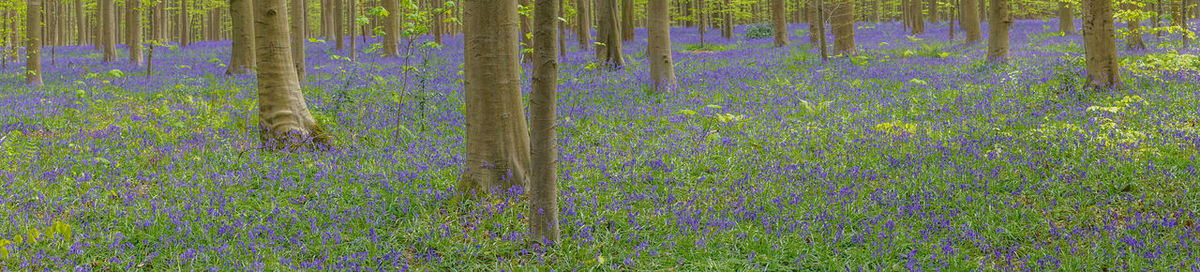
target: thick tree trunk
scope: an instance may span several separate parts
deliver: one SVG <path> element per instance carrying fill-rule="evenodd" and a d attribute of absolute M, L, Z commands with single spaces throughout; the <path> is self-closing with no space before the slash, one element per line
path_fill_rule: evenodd
<path fill-rule="evenodd" d="M 576 0 L 577 17 L 577 21 L 576 23 L 578 28 L 576 31 L 577 39 L 579 44 L 580 50 L 585 51 L 590 50 L 591 40 L 591 31 L 592 21 L 590 15 L 589 0 Z"/>
<path fill-rule="evenodd" d="M 141 1 L 129 0 L 126 4 L 127 15 L 126 18 L 127 35 L 128 37 L 127 44 L 129 52 L 129 57 L 131 64 L 138 66 L 142 66 L 144 59 L 142 53 L 142 30 Z"/>
<path fill-rule="evenodd" d="M 835 37 L 834 46 L 834 51 L 839 54 L 848 56 L 856 54 L 855 33 L 855 18 L 854 14 L 855 8 L 855 0 L 839 0 L 835 7 L 833 16 L 831 20 L 833 23 L 833 33 Z"/>
<path fill-rule="evenodd" d="M 673 90 L 677 84 L 676 76 L 673 66 L 673 53 L 671 47 L 670 25 L 668 0 L 649 0 L 647 5 L 648 25 L 647 24 L 649 35 L 646 55 L 649 61 L 650 74 L 654 90 L 661 92 Z"/>
<path fill-rule="evenodd" d="M 42 4 L 42 0 L 26 0 L 26 17 L 27 21 L 26 28 L 26 81 L 27 85 L 38 87 L 43 86 L 41 59 L 42 20 L 41 16 Z"/>
<path fill-rule="evenodd" d="M 444 34 L 443 26 L 445 21 L 444 16 L 444 12 L 434 12 L 432 18 L 433 20 L 431 30 L 432 28 L 432 34 L 436 43 L 442 43 L 442 38 Z M 443 6 L 445 2 L 430 0 L 430 10 L 435 11 Z M 528 33 L 528 18 L 526 17 L 521 20 L 523 32 L 521 33 Z M 529 38 L 525 38 L 525 34 L 522 34 L 522 40 L 526 40 Z M 523 3 L 527 3 L 527 1 L 523 1 Z"/>
<path fill-rule="evenodd" d="M 991 23 L 989 26 L 989 48 L 987 56 L 988 61 L 993 62 L 1008 62 L 1010 51 L 1010 40 L 1009 36 L 1010 28 L 1013 23 L 1008 0 L 992 0 L 989 17 Z"/>
<path fill-rule="evenodd" d="M 597 15 L 600 20 L 597 37 L 598 44 L 597 45 L 596 57 L 599 62 L 604 63 L 611 69 L 621 69 L 624 65 L 621 37 L 621 30 L 618 23 L 617 0 L 597 0 Z"/>
<path fill-rule="evenodd" d="M 929 0 L 929 21 L 934 24 L 940 23 L 939 1 L 935 0 Z"/>
<path fill-rule="evenodd" d="M 311 141 L 318 144 L 327 144 L 328 142 L 309 111 L 293 64 L 290 46 L 286 0 L 255 0 L 254 7 L 256 57 L 257 65 L 259 117 L 260 123 L 260 138 L 264 147 L 272 149 L 290 148 L 306 145 Z"/>
<path fill-rule="evenodd" d="M 190 11 L 190 5 L 188 0 L 181 0 L 181 9 L 180 20 L 179 24 L 180 30 L 180 42 L 182 47 L 188 47 L 192 42 Z M 105 1 L 113 1 L 111 0 L 102 0 Z"/>
<path fill-rule="evenodd" d="M 79 45 L 84 45 L 86 40 L 86 22 L 84 14 L 84 6 L 82 0 L 74 0 L 74 6 L 76 29 L 77 38 L 76 39 L 76 43 Z"/>
<path fill-rule="evenodd" d="M 401 25 L 400 18 L 403 16 L 400 10 L 399 0 L 383 0 L 383 7 L 391 14 L 382 20 L 384 20 L 385 34 L 383 44 L 384 56 L 395 57 L 399 55 L 399 39 L 401 32 Z"/>
<path fill-rule="evenodd" d="M 232 41 L 230 61 L 226 73 L 227 75 L 252 73 L 255 61 L 255 49 L 254 38 L 255 40 L 253 11 L 254 5 L 253 0 L 229 0 L 229 11 L 231 15 Z"/>
<path fill-rule="evenodd" d="M 962 19 L 959 21 L 966 35 L 966 44 L 972 44 L 981 41 L 981 29 L 977 5 L 977 0 L 961 0 L 962 5 L 961 9 Z"/>
<path fill-rule="evenodd" d="M 334 32 L 335 46 L 335 50 L 340 51 L 345 50 L 344 24 L 344 12 L 343 5 L 341 0 L 331 0 L 333 9 L 332 20 L 332 28 Z"/>
<path fill-rule="evenodd" d="M 98 4 L 101 10 L 101 35 L 103 50 L 102 58 L 104 62 L 109 62 L 117 60 L 116 45 L 116 21 L 114 17 L 114 5 L 112 0 L 99 0 Z"/>
<path fill-rule="evenodd" d="M 784 0 L 771 0 L 772 6 L 773 22 L 773 26 L 775 38 L 774 45 L 776 47 L 786 46 L 788 44 L 789 40 L 787 28 L 787 20 Z"/>
<path fill-rule="evenodd" d="M 557 119 L 556 104 L 558 77 L 558 62 L 556 58 L 556 27 L 559 23 L 556 11 L 560 0 L 537 0 L 535 4 L 534 19 L 534 58 L 530 112 L 531 119 L 531 169 L 529 197 L 530 201 L 529 224 L 531 237 L 529 241 L 547 246 L 553 246 L 559 242 L 557 171 L 557 142 L 556 125 Z"/>
<path fill-rule="evenodd" d="M 465 44 L 464 61 L 464 80 L 466 131 L 465 144 L 465 165 L 459 189 L 465 192 L 486 194 L 494 189 L 507 190 L 513 187 L 527 188 L 530 165 L 530 140 L 525 118 L 520 81 L 517 32 L 519 27 L 516 0 L 469 0 L 463 2 Z"/>
<path fill-rule="evenodd" d="M 633 41 L 635 37 L 635 28 L 633 16 L 634 10 L 634 0 L 621 0 L 622 8 L 621 17 L 622 31 L 622 40 L 627 41 Z"/>
<path fill-rule="evenodd" d="M 922 8 L 923 4 L 923 0 L 910 0 L 909 2 L 911 6 L 908 10 L 911 26 L 911 32 L 913 35 L 924 34 L 925 32 L 925 24 L 923 15 L 924 9 Z"/>
<path fill-rule="evenodd" d="M 1127 36 L 1126 45 L 1127 49 L 1137 51 L 1146 49 L 1146 45 L 1141 35 L 1141 24 L 1140 20 L 1130 20 L 1126 22 Z M 1132 11 L 1136 11 L 1140 9 L 1138 6 L 1132 3 L 1127 2 L 1123 4 L 1125 9 Z"/>
<path fill-rule="evenodd" d="M 307 36 L 301 34 L 306 32 L 307 20 L 307 0 L 292 0 L 291 13 L 290 29 L 289 33 L 302 33 L 291 36 L 291 53 L 293 62 L 293 66 L 296 72 L 298 81 L 302 84 L 307 80 L 306 56 Z"/>
<path fill-rule="evenodd" d="M 1075 33 L 1075 28 L 1073 14 L 1073 10 L 1071 6 L 1071 3 L 1063 1 L 1059 1 L 1058 15 L 1059 23 L 1059 31 L 1065 34 L 1070 35 Z"/>
<path fill-rule="evenodd" d="M 1120 87 L 1122 83 L 1119 75 L 1117 54 L 1115 49 L 1115 30 L 1112 4 L 1111 0 L 1083 0 L 1083 30 L 1087 79 L 1087 84 L 1092 87 L 1107 88 Z"/>

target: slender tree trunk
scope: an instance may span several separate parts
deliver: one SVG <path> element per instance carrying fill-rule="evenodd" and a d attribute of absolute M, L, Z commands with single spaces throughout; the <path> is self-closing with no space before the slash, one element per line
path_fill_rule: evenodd
<path fill-rule="evenodd" d="M 591 24 L 592 20 L 590 16 L 589 0 L 576 0 L 577 18 L 578 18 L 576 23 L 578 27 L 577 33 L 577 39 L 579 43 L 580 50 L 585 51 L 590 50 L 591 40 Z"/>
<path fill-rule="evenodd" d="M 395 57 L 399 55 L 399 39 L 401 31 L 400 19 L 403 15 L 400 9 L 399 0 L 383 0 L 384 8 L 389 11 L 390 15 L 384 18 L 385 34 L 383 45 L 384 55 L 391 57 Z"/>
<path fill-rule="evenodd" d="M 559 54 L 560 58 L 565 58 L 567 53 L 566 39 L 566 35 L 567 24 L 565 20 L 556 20 L 556 24 L 558 28 L 558 37 L 557 35 Z M 566 0 L 555 0 L 558 1 L 557 3 L 558 10 L 557 14 L 558 18 L 566 18 L 565 8 L 566 4 Z M 557 69 L 556 72 L 557 75 Z"/>
<path fill-rule="evenodd" d="M 1009 36 L 1010 28 L 1013 22 L 1009 6 L 1008 0 L 993 0 L 990 10 L 989 41 L 989 48 L 987 56 L 989 62 L 1008 62 L 1010 51 L 1010 41 Z"/>
<path fill-rule="evenodd" d="M 949 28 L 949 40 L 952 44 L 955 39 L 956 20 L 958 20 L 956 10 L 960 8 L 958 2 L 955 2 L 959 0 L 950 0 L 951 5 L 949 12 L 949 16 L 950 22 L 948 26 Z"/>
<path fill-rule="evenodd" d="M 1119 73 L 1116 49 L 1115 31 L 1112 0 L 1083 0 L 1083 33 L 1088 86 L 1102 88 L 1120 87 L 1122 83 Z"/>
<path fill-rule="evenodd" d="M 432 34 L 434 37 L 436 43 L 442 43 L 443 30 L 444 18 L 444 12 L 436 12 L 440 7 L 435 5 L 435 3 L 440 3 L 433 0 L 429 0 L 431 11 L 435 11 L 431 18 L 433 19 L 432 26 Z M 522 41 L 527 41 L 529 38 L 523 33 L 529 33 L 528 17 L 522 16 L 521 22 L 522 26 Z M 527 4 L 527 0 L 522 0 L 522 3 Z"/>
<path fill-rule="evenodd" d="M 635 37 L 635 26 L 633 17 L 634 9 L 634 0 L 621 0 L 622 6 L 621 18 L 622 30 L 622 40 L 627 41 L 633 41 Z"/>
<path fill-rule="evenodd" d="M 540 243 L 544 246 L 553 246 L 559 242 L 557 171 L 557 137 L 556 133 L 557 111 L 556 113 L 558 74 L 558 61 L 556 57 L 556 28 L 560 23 L 557 15 L 559 0 L 537 0 L 535 4 L 534 19 L 534 58 L 530 112 L 531 119 L 531 169 L 529 197 L 530 201 L 529 223 L 532 242 Z"/>
<path fill-rule="evenodd" d="M 519 25 L 516 0 L 469 0 L 463 2 L 465 42 L 464 63 L 465 114 L 466 126 L 464 172 L 458 189 L 465 192 L 485 194 L 495 189 L 506 190 L 516 187 L 527 188 L 531 163 L 530 154 L 530 140 L 525 118 L 520 80 L 517 33 Z"/>
<path fill-rule="evenodd" d="M 115 38 L 116 27 L 114 15 L 114 6 L 112 0 L 99 0 L 98 4 L 100 5 L 102 22 L 101 29 L 102 34 L 101 34 L 103 50 L 103 61 L 108 62 L 115 61 L 117 57 L 116 52 L 116 36 Z"/>
<path fill-rule="evenodd" d="M 32 86 L 39 87 L 43 85 L 43 77 L 41 63 L 41 38 L 42 17 L 41 19 L 42 4 L 42 0 L 26 0 L 26 17 L 27 21 L 26 28 L 26 84 Z"/>
<path fill-rule="evenodd" d="M 828 50 L 827 34 L 825 20 L 826 15 L 825 10 L 825 5 L 824 0 L 813 0 L 817 2 L 815 6 L 817 11 L 818 33 L 818 37 L 821 55 L 823 60 L 828 60 L 829 55 Z"/>
<path fill-rule="evenodd" d="M 522 52 L 521 59 L 525 62 L 532 62 L 533 54 L 532 50 L 524 50 L 527 49 L 532 49 L 534 41 L 532 39 L 531 19 L 532 14 L 527 14 L 519 16 L 520 26 L 520 40 L 522 45 Z M 529 0 L 519 0 L 520 6 L 529 6 Z"/>
<path fill-rule="evenodd" d="M 673 90 L 677 84 L 676 76 L 673 66 L 673 53 L 671 47 L 670 25 L 668 0 L 649 0 L 647 5 L 648 25 L 648 29 L 649 35 L 646 55 L 650 63 L 649 66 L 653 89 L 660 92 Z"/>
<path fill-rule="evenodd" d="M 1140 20 L 1126 20 L 1127 37 L 1126 44 L 1127 49 L 1135 51 L 1145 50 L 1146 46 L 1141 34 L 1141 24 Z M 1126 2 L 1123 5 L 1125 9 L 1133 11 L 1141 10 L 1138 6 L 1132 3 Z"/>
<path fill-rule="evenodd" d="M 291 55 L 293 62 L 293 66 L 296 72 L 297 78 L 301 85 L 305 82 L 307 77 L 306 58 L 307 37 L 303 35 L 295 35 L 291 37 Z M 292 0 L 291 17 L 291 28 L 290 33 L 304 33 L 307 25 L 307 0 Z M 393 48 L 397 44 L 392 44 Z"/>
<path fill-rule="evenodd" d="M 782 47 L 787 45 L 789 41 L 787 26 L 786 13 L 784 0 L 771 0 L 772 6 L 774 37 L 775 35 L 774 47 Z"/>
<path fill-rule="evenodd" d="M 934 24 L 936 24 L 940 23 L 939 1 L 935 0 L 929 0 L 929 21 Z"/>
<path fill-rule="evenodd" d="M 126 18 L 127 34 L 128 38 L 127 43 L 130 61 L 134 66 L 140 66 L 143 64 L 142 45 L 142 30 L 141 1 L 129 0 L 126 4 L 127 15 Z"/>
<path fill-rule="evenodd" d="M 834 47 L 834 51 L 839 54 L 848 56 L 856 54 L 855 34 L 855 18 L 854 14 L 855 8 L 855 0 L 837 0 L 837 4 L 835 7 L 833 17 L 831 20 L 833 23 L 833 31 L 835 38 Z"/>
<path fill-rule="evenodd" d="M 356 29 L 357 21 L 356 19 L 358 15 L 357 10 L 357 0 L 349 0 L 349 6 L 347 12 L 347 21 L 343 21 L 349 23 L 348 31 L 349 31 L 349 57 L 352 61 L 357 59 L 357 49 L 355 37 L 356 35 Z"/>
<path fill-rule="evenodd" d="M 820 43 L 820 39 L 818 36 L 821 32 L 821 25 L 823 23 L 818 15 L 818 6 L 822 0 L 807 0 L 806 9 L 807 14 L 808 12 L 809 34 L 809 39 L 810 43 L 815 44 Z"/>
<path fill-rule="evenodd" d="M 84 45 L 86 40 L 85 36 L 86 36 L 85 28 L 86 23 L 84 13 L 84 6 L 82 0 L 74 0 L 74 8 L 76 28 L 76 45 Z"/>
<path fill-rule="evenodd" d="M 253 72 L 253 65 L 255 62 L 255 49 L 254 38 L 255 40 L 253 11 L 254 7 L 253 0 L 229 0 L 229 11 L 231 15 L 231 25 L 233 34 L 230 59 L 226 73 L 227 75 L 240 74 L 247 74 Z"/>
<path fill-rule="evenodd" d="M 978 11 L 976 7 L 977 3 L 977 0 L 962 0 L 962 19 L 959 21 L 966 35 L 966 43 L 971 44 L 979 42 L 981 39 L 981 29 Z"/>
<path fill-rule="evenodd" d="M 732 13 L 733 6 L 731 0 L 724 0 L 722 11 L 723 20 L 722 21 L 722 36 L 727 39 L 731 39 L 733 35 L 733 29 L 734 25 Z"/>
<path fill-rule="evenodd" d="M 254 7 L 256 57 L 257 65 L 259 117 L 260 123 L 260 138 L 264 147 L 272 149 L 283 149 L 307 145 L 309 141 L 319 144 L 327 144 L 328 140 L 310 113 L 293 64 L 290 46 L 290 34 L 288 28 L 288 16 L 286 0 L 255 0 Z"/>
<path fill-rule="evenodd" d="M 624 65 L 621 37 L 621 30 L 618 23 L 617 0 L 597 0 L 597 10 L 600 21 L 597 38 L 598 43 L 596 55 L 599 62 L 607 64 L 610 69 L 621 69 Z"/>
<path fill-rule="evenodd" d="M 1059 23 L 1059 31 L 1067 35 L 1075 34 L 1075 28 L 1073 14 L 1073 10 L 1071 6 L 1071 3 L 1063 1 L 1058 2 L 1059 7 L 1058 11 Z"/>

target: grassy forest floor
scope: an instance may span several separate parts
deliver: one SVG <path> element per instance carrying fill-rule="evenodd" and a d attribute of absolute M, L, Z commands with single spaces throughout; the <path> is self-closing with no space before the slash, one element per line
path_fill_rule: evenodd
<path fill-rule="evenodd" d="M 486 200 L 461 202 L 454 194 L 462 164 L 461 38 L 449 38 L 445 47 L 419 54 L 409 62 L 378 57 L 364 46 L 357 62 L 347 61 L 322 41 L 310 44 L 308 98 L 314 114 L 335 138 L 336 149 L 318 152 L 258 153 L 255 93 L 252 77 L 223 75 L 229 42 L 202 42 L 186 49 L 154 50 L 153 76 L 123 62 L 105 64 L 91 46 L 45 49 L 46 88 L 24 88 L 20 62 L 0 71 L 0 190 L 1 266 L 16 270 L 456 270 L 554 268 L 560 270 L 887 270 L 1192 270 L 1200 260 L 1200 196 L 1196 166 L 1200 148 L 1200 66 L 1196 47 L 1181 50 L 1176 36 L 1148 37 L 1150 51 L 1120 52 L 1127 87 L 1120 91 L 1082 91 L 1082 37 L 1057 35 L 1052 21 L 1019 21 L 1013 26 L 1013 64 L 995 66 L 980 62 L 986 45 L 948 45 L 945 24 L 922 36 L 908 37 L 898 24 L 859 25 L 859 56 L 823 61 L 807 40 L 806 25 L 793 25 L 792 47 L 770 48 L 771 39 L 720 38 L 718 30 L 707 33 L 710 46 L 700 47 L 695 28 L 673 30 L 680 90 L 658 94 L 647 89 L 644 28 L 626 48 L 628 69 L 612 72 L 597 69 L 589 52 L 575 52 L 574 41 L 562 68 L 559 102 L 562 245 L 546 253 L 524 250 L 526 202 L 512 190 Z"/>

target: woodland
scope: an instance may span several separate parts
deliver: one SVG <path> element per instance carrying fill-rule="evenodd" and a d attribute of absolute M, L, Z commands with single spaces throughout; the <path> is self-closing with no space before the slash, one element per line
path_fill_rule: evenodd
<path fill-rule="evenodd" d="M 6 271 L 1080 271 L 1188 271 L 1200 269 L 1200 180 L 1196 170 L 1200 153 L 1200 50 L 1195 39 L 1198 0 L 65 0 L 0 0 L 0 268 Z"/>

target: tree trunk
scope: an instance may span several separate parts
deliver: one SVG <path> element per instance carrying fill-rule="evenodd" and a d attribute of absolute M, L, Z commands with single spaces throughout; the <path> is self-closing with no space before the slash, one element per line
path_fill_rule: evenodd
<path fill-rule="evenodd" d="M 531 122 L 531 169 L 529 197 L 530 201 L 529 224 L 532 242 L 548 246 L 556 245 L 559 240 L 557 173 L 557 142 L 556 125 L 557 119 L 556 104 L 558 77 L 558 61 L 556 57 L 556 27 L 559 23 L 557 12 L 559 0 L 537 0 L 535 4 L 534 19 L 534 58 L 530 112 Z"/>
<path fill-rule="evenodd" d="M 673 90 L 677 84 L 676 76 L 673 66 L 673 55 L 671 44 L 669 10 L 668 0 L 649 0 L 647 5 L 648 25 L 647 24 L 649 35 L 646 55 L 649 61 L 650 74 L 654 90 L 661 92 Z"/>
<path fill-rule="evenodd" d="M 732 5 L 731 0 L 724 0 L 721 14 L 723 18 L 722 21 L 722 36 L 727 39 L 731 39 L 733 34 L 733 27 L 734 25 L 732 13 L 733 6 Z"/>
<path fill-rule="evenodd" d="M 624 65 L 621 37 L 621 30 L 618 23 L 617 0 L 597 0 L 597 12 L 600 22 L 597 33 L 597 46 L 596 57 L 599 62 L 607 64 L 608 68 L 613 69 L 621 69 Z"/>
<path fill-rule="evenodd" d="M 344 11 L 343 7 L 342 0 L 331 0 L 333 9 L 332 21 L 335 43 L 335 50 L 340 51 L 344 50 L 345 46 L 344 27 L 343 23 L 344 21 Z"/>
<path fill-rule="evenodd" d="M 924 12 L 922 0 L 910 0 L 909 2 L 911 6 L 908 10 L 908 12 L 912 29 L 911 32 L 913 35 L 924 34 L 925 32 L 925 25 L 923 12 Z"/>
<path fill-rule="evenodd" d="M 817 13 L 816 20 L 818 23 L 818 36 L 820 51 L 823 60 L 827 60 L 829 56 L 828 51 L 827 33 L 826 29 L 825 18 L 826 17 L 825 6 L 824 0 L 813 0 L 817 2 L 815 6 Z"/>
<path fill-rule="evenodd" d="M 849 56 L 856 54 L 855 35 L 855 18 L 854 14 L 855 8 L 854 4 L 856 0 L 839 0 L 834 10 L 833 18 L 830 19 L 833 23 L 833 33 L 835 37 L 834 46 L 834 51 L 838 54 Z"/>
<path fill-rule="evenodd" d="M 977 6 L 977 0 L 962 0 L 962 8 L 961 6 L 962 18 L 960 22 L 966 36 L 966 44 L 972 44 L 981 41 L 981 28 Z"/>
<path fill-rule="evenodd" d="M 811 44 L 816 44 L 820 41 L 818 36 L 821 32 L 820 24 L 824 24 L 823 23 L 818 15 L 818 10 L 817 6 L 821 0 L 807 0 L 806 9 L 807 14 L 808 12 L 809 35 L 809 39 Z"/>
<path fill-rule="evenodd" d="M 357 60 L 357 49 L 355 37 L 356 33 L 357 20 L 356 19 L 358 15 L 357 10 L 357 0 L 349 0 L 349 5 L 346 16 L 348 20 L 344 22 L 349 22 L 349 27 L 347 28 L 349 32 L 349 52 L 348 57 L 352 60 Z"/>
<path fill-rule="evenodd" d="M 1137 51 L 1146 49 L 1146 45 L 1141 35 L 1141 24 L 1140 20 L 1126 20 L 1127 34 L 1127 38 L 1126 43 L 1127 49 Z M 1132 11 L 1141 10 L 1138 6 L 1132 3 L 1126 2 L 1123 5 L 1125 9 Z"/>
<path fill-rule="evenodd" d="M 86 40 L 86 31 L 85 33 L 86 26 L 86 22 L 84 14 L 84 6 L 82 0 L 74 0 L 74 7 L 76 30 L 76 35 L 77 33 L 76 42 L 77 45 L 84 45 Z"/>
<path fill-rule="evenodd" d="M 260 138 L 264 147 L 272 149 L 283 149 L 297 147 L 311 143 L 326 144 L 328 140 L 323 134 L 309 111 L 293 64 L 290 46 L 286 0 L 255 0 L 254 7 L 256 57 L 257 65 L 259 117 L 260 123 Z"/>
<path fill-rule="evenodd" d="M 1087 78 L 1087 85 L 1092 87 L 1107 88 L 1120 87 L 1122 83 L 1119 75 L 1117 54 L 1115 48 L 1115 30 L 1112 4 L 1111 0 L 1084 0 L 1083 5 L 1083 31 Z"/>
<path fill-rule="evenodd" d="M 229 10 L 231 17 L 231 27 L 233 32 L 230 61 L 226 73 L 227 75 L 240 74 L 246 74 L 252 72 L 255 61 L 255 49 L 254 38 L 255 40 L 253 11 L 254 5 L 253 0 L 229 0 Z"/>
<path fill-rule="evenodd" d="M 1071 3 L 1063 1 L 1059 1 L 1058 15 L 1059 19 L 1059 31 L 1067 35 L 1075 34 L 1075 28 Z"/>
<path fill-rule="evenodd" d="M 395 57 L 399 55 L 399 40 L 401 32 L 401 24 L 400 19 L 403 16 L 400 10 L 399 0 L 383 0 L 383 5 L 390 15 L 382 19 L 384 20 L 385 34 L 383 44 L 384 56 Z"/>
<path fill-rule="evenodd" d="M 41 46 L 41 34 L 42 20 L 41 16 L 42 4 L 41 0 L 26 0 L 26 17 L 27 21 L 26 28 L 26 83 L 31 86 L 38 87 L 43 85 L 40 48 Z"/>
<path fill-rule="evenodd" d="M 558 47 L 559 53 L 561 58 L 565 58 L 567 53 L 566 38 L 566 33 L 567 25 L 566 20 L 556 20 L 556 24 L 559 32 L 557 37 L 558 41 Z M 558 11 L 557 14 L 558 18 L 566 18 L 565 10 L 566 0 L 555 0 L 559 2 L 557 2 Z M 557 75 L 557 69 L 556 72 Z"/>
<path fill-rule="evenodd" d="M 180 21 L 179 25 L 180 29 L 181 40 L 180 42 L 182 47 L 188 47 L 192 42 L 191 27 L 191 23 L 189 7 L 188 0 L 181 0 L 181 7 L 182 9 L 180 17 Z M 113 1 L 111 0 L 102 0 L 105 1 Z"/>
<path fill-rule="evenodd" d="M 934 24 L 936 24 L 940 23 L 939 1 L 935 0 L 929 0 L 929 21 Z"/>
<path fill-rule="evenodd" d="M 138 67 L 142 65 L 144 59 L 142 53 L 142 30 L 141 1 L 130 0 L 126 2 L 127 17 L 126 18 L 127 35 L 128 37 L 127 44 L 129 52 L 130 63 Z"/>
<path fill-rule="evenodd" d="M 465 145 L 465 165 L 459 189 L 467 193 L 487 193 L 494 189 L 507 190 L 513 187 L 527 188 L 530 165 L 530 140 L 525 118 L 520 81 L 518 53 L 518 19 L 516 0 L 469 0 L 463 2 L 465 44 L 464 49 L 464 81 L 466 130 Z"/>
<path fill-rule="evenodd" d="M 99 0 L 98 4 L 101 10 L 101 35 L 103 50 L 103 61 L 108 62 L 115 61 L 117 57 L 116 52 L 116 25 L 114 15 L 114 5 L 112 0 Z"/>
<path fill-rule="evenodd" d="M 621 16 L 622 32 L 622 40 L 627 41 L 633 41 L 635 38 L 635 28 L 633 16 L 634 10 L 634 0 L 621 0 L 622 8 Z"/>
<path fill-rule="evenodd" d="M 787 45 L 789 41 L 787 26 L 786 13 L 784 0 L 771 0 L 772 6 L 773 22 L 773 26 L 775 38 L 774 45 L 776 47 L 782 47 Z"/>
<path fill-rule="evenodd" d="M 989 48 L 987 56 L 989 62 L 1008 62 L 1010 51 L 1010 41 L 1009 36 L 1010 28 L 1013 22 L 1009 7 L 1008 0 L 992 0 L 989 17 L 991 16 L 989 28 Z"/>
<path fill-rule="evenodd" d="M 576 32 L 577 38 L 579 44 L 580 50 L 585 51 L 590 50 L 591 40 L 591 25 L 590 9 L 588 5 L 590 0 L 576 0 L 577 18 L 578 18 L 576 23 L 578 28 Z"/>
<path fill-rule="evenodd" d="M 301 34 L 306 32 L 307 20 L 307 0 L 292 0 L 290 28 L 289 33 L 302 33 L 291 36 L 291 55 L 293 62 L 293 66 L 296 72 L 298 81 L 302 84 L 306 81 L 307 76 L 306 59 L 307 36 Z"/>

